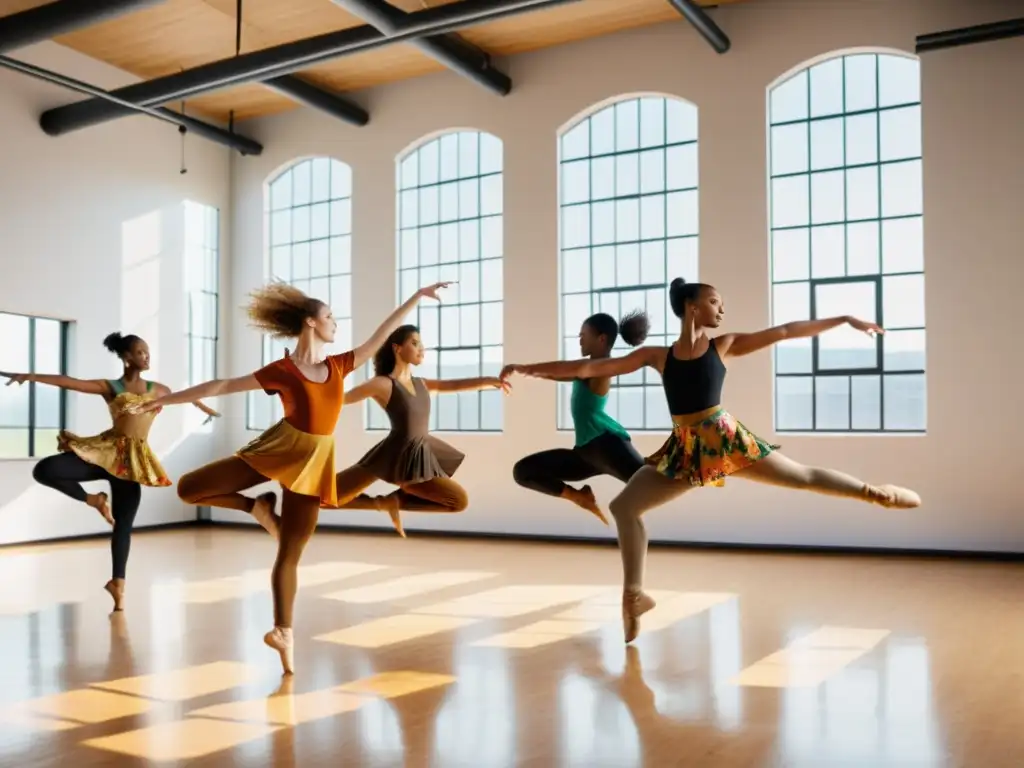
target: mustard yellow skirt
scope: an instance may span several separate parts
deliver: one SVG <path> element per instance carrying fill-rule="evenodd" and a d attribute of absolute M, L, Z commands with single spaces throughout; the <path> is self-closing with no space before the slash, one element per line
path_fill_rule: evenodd
<path fill-rule="evenodd" d="M 723 486 L 727 476 L 747 467 L 781 447 L 769 443 L 752 432 L 723 408 L 716 406 L 694 415 L 689 425 L 674 424 L 673 433 L 662 447 L 645 460 L 664 476 L 701 486 L 706 485 Z"/>
<path fill-rule="evenodd" d="M 333 435 L 316 435 L 301 431 L 282 419 L 237 452 L 237 456 L 258 472 L 296 494 L 320 497 L 321 506 L 330 507 L 337 505 L 335 473 L 335 443 Z"/>
<path fill-rule="evenodd" d="M 58 434 L 58 451 L 71 452 L 87 462 L 105 470 L 114 477 L 152 487 L 165 487 L 173 484 L 145 439 L 128 437 L 113 430 L 108 430 L 98 435 L 83 438 L 65 430 Z"/>

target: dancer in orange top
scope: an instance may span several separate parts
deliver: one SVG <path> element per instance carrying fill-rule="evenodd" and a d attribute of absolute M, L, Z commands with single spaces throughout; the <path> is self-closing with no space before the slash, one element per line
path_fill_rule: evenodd
<path fill-rule="evenodd" d="M 364 344 L 342 354 L 323 357 L 323 346 L 334 341 L 337 323 L 327 305 L 284 283 L 274 283 L 254 293 L 248 311 L 252 325 L 273 336 L 298 339 L 293 352 L 251 374 L 228 380 L 215 380 L 141 404 L 136 410 L 143 412 L 168 405 L 190 402 L 199 398 L 262 389 L 281 398 L 285 417 L 229 458 L 216 461 L 181 477 L 177 493 L 186 503 L 234 509 L 250 513 L 278 542 L 278 553 L 272 573 L 275 627 L 263 637 L 266 644 L 279 652 L 286 675 L 294 670 L 292 623 L 299 559 L 316 526 L 320 507 L 335 507 L 334 431 L 344 400 L 344 377 L 371 357 L 423 296 L 438 299 L 437 291 L 449 284 L 445 282 L 422 289 L 393 312 Z M 239 492 L 271 480 L 282 486 L 283 500 L 281 517 L 274 514 L 276 494 L 270 491 L 252 499 Z"/>

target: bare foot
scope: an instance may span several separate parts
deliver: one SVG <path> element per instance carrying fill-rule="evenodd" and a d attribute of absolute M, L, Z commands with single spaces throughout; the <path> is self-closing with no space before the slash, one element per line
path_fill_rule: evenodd
<path fill-rule="evenodd" d="M 114 522 L 110 509 L 108 501 L 108 494 L 103 492 L 95 494 L 88 494 L 86 498 L 86 504 L 98 511 L 107 523 L 113 526 Z"/>
<path fill-rule="evenodd" d="M 592 489 L 588 484 L 577 490 L 568 486 L 564 496 L 578 506 L 586 510 L 597 517 L 604 525 L 608 526 L 609 522 L 604 514 L 598 505 L 595 495 Z"/>
<path fill-rule="evenodd" d="M 382 511 L 387 512 L 396 531 L 402 538 L 406 538 L 400 515 L 400 500 L 397 494 L 389 494 L 385 496 L 379 496 L 374 499 L 378 509 Z"/>
<path fill-rule="evenodd" d="M 104 589 L 112 596 L 114 603 L 113 611 L 117 612 L 123 611 L 124 601 L 125 583 L 123 579 L 112 579 L 105 584 Z"/>
<path fill-rule="evenodd" d="M 625 643 L 630 643 L 638 636 L 640 628 L 640 617 L 655 607 L 656 603 L 650 596 L 641 591 L 628 591 L 623 594 L 622 612 Z"/>
<path fill-rule="evenodd" d="M 921 506 L 921 497 L 912 490 L 889 484 L 872 488 L 871 500 L 875 503 L 887 508 L 909 509 Z"/>
<path fill-rule="evenodd" d="M 267 492 L 257 497 L 254 503 L 251 513 L 254 518 L 275 540 L 279 540 L 280 518 L 275 512 L 277 496 L 275 492 Z"/>
<path fill-rule="evenodd" d="M 292 628 L 275 627 L 272 631 L 265 634 L 264 639 L 265 644 L 278 652 L 282 663 L 283 671 L 284 675 L 290 675 L 294 674 L 294 648 L 292 632 Z"/>

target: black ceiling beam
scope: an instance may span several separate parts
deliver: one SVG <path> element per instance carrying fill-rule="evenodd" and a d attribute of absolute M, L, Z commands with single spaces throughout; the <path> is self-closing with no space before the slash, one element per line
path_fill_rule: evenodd
<path fill-rule="evenodd" d="M 731 41 L 721 28 L 713 21 L 704 9 L 693 0 L 669 0 L 669 2 L 698 32 L 714 49 L 718 54 L 725 54 L 731 47 Z"/>
<path fill-rule="evenodd" d="M 410 14 L 393 34 L 385 35 L 370 25 L 346 29 L 232 57 L 113 91 L 114 96 L 133 103 L 163 104 L 222 89 L 290 74 L 327 61 L 408 41 L 422 36 L 441 34 L 462 28 L 532 11 L 557 6 L 580 0 L 464 0 L 456 3 L 430 8 Z M 58 135 L 130 114 L 129 109 L 96 98 L 45 111 L 40 118 L 41 127 L 50 135 Z"/>
<path fill-rule="evenodd" d="M 354 103 L 292 75 L 285 75 L 263 81 L 261 84 L 295 101 L 357 126 L 364 126 L 370 121 L 368 112 Z"/>
<path fill-rule="evenodd" d="M 121 99 L 110 93 L 83 82 L 0 54 L 0 67 L 15 71 L 43 81 L 114 103 L 132 112 L 145 114 L 158 119 L 184 128 L 191 133 L 239 151 L 242 155 L 260 155 L 263 149 L 262 145 L 253 140 L 218 127 L 174 112 L 163 108 L 151 108 L 134 104 Z"/>
<path fill-rule="evenodd" d="M 916 53 L 920 54 L 925 52 L 1010 38 L 1024 36 L 1024 18 L 985 24 L 916 36 Z"/>
<path fill-rule="evenodd" d="M 511 91 L 512 85 L 510 78 L 492 66 L 490 56 L 453 35 L 454 34 L 425 36 L 414 40 L 410 43 L 438 62 L 501 96 L 507 95 Z M 393 34 L 410 15 L 382 0 L 333 0 L 333 2 L 388 35 Z"/>
<path fill-rule="evenodd" d="M 166 0 L 88 0 L 59 0 L 51 3 L 0 18 L 0 53 L 5 53 L 29 45 L 47 40 L 151 6 L 160 4 Z"/>

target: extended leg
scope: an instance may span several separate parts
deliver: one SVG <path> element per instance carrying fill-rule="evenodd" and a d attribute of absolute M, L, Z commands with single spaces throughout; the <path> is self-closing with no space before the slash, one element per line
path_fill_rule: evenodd
<path fill-rule="evenodd" d="M 393 525 L 401 537 L 405 538 L 405 533 L 402 525 L 398 506 L 387 501 L 388 497 L 371 496 L 365 493 L 365 489 L 378 480 L 376 476 L 357 464 L 336 474 L 336 491 L 338 508 L 349 509 L 368 509 L 387 512 Z"/>
<path fill-rule="evenodd" d="M 610 509 L 617 525 L 624 577 L 623 616 L 625 638 L 627 643 L 635 639 L 639 631 L 639 617 L 654 607 L 654 601 L 642 591 L 648 539 L 641 517 L 645 512 L 678 497 L 693 487 L 689 483 L 665 477 L 649 466 L 645 466 L 634 474 L 623 489 L 610 503 Z"/>
<path fill-rule="evenodd" d="M 420 483 L 405 485 L 389 496 L 396 499 L 400 509 L 410 511 L 449 513 L 463 512 L 468 507 L 468 495 L 461 485 L 452 479 L 439 477 Z"/>
<path fill-rule="evenodd" d="M 33 477 L 36 482 L 54 489 L 73 499 L 85 503 L 98 511 L 109 524 L 114 525 L 114 519 L 111 514 L 106 493 L 89 494 L 82 488 L 81 483 L 92 481 L 109 479 L 110 475 L 103 469 L 87 462 L 75 454 L 68 452 L 47 457 L 38 462 L 33 469 Z"/>
<path fill-rule="evenodd" d="M 739 472 L 736 476 L 765 483 L 789 488 L 814 491 L 819 493 L 875 503 L 885 507 L 910 508 L 920 506 L 920 497 L 911 490 L 892 485 L 872 486 L 858 479 L 835 470 L 805 466 L 776 451 Z"/>
<path fill-rule="evenodd" d="M 113 533 L 111 541 L 112 577 L 104 587 L 114 600 L 114 611 L 122 611 L 123 607 L 127 561 L 130 549 L 132 529 L 141 499 L 141 486 L 137 483 L 111 477 L 112 509 L 114 521 Z"/>
<path fill-rule="evenodd" d="M 303 552 L 317 525 L 320 501 L 318 497 L 301 495 L 283 488 L 283 498 L 278 552 L 272 572 L 272 586 L 275 629 L 264 636 L 265 643 L 279 652 L 285 674 L 292 674 L 294 670 L 292 629 L 294 604 L 298 586 L 297 569 Z"/>
<path fill-rule="evenodd" d="M 602 473 L 599 469 L 586 460 L 585 454 L 578 449 L 553 449 L 532 454 L 518 461 L 513 468 L 513 477 L 516 483 L 523 487 L 548 495 L 564 498 L 589 511 L 607 525 L 607 521 L 596 502 L 596 498 L 590 486 L 586 485 L 578 489 L 566 484 L 566 481 L 577 481 L 586 479 Z"/>
<path fill-rule="evenodd" d="M 182 476 L 177 487 L 179 497 L 188 504 L 233 509 L 251 514 L 264 529 L 277 539 L 279 534 L 279 518 L 273 513 L 276 502 L 276 492 L 267 492 L 253 499 L 238 492 L 263 483 L 268 480 L 239 457 L 233 456 L 206 465 Z"/>

